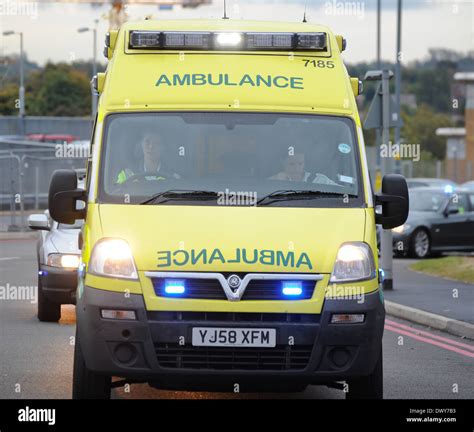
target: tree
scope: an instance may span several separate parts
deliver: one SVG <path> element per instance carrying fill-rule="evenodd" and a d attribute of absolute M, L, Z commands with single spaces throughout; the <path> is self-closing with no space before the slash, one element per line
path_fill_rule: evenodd
<path fill-rule="evenodd" d="M 420 144 L 421 150 L 429 152 L 437 159 L 441 160 L 445 159 L 446 151 L 446 139 L 436 135 L 436 129 L 442 127 L 451 127 L 452 123 L 449 116 L 447 115 L 434 112 L 429 106 L 422 104 L 417 109 L 412 112 L 405 110 L 401 113 L 404 121 L 404 125 L 402 131 L 402 135 L 406 143 L 413 144 Z"/>
<path fill-rule="evenodd" d="M 91 93 L 89 79 L 85 73 L 75 70 L 70 66 L 64 63 L 56 64 L 48 63 L 41 71 L 33 72 L 29 78 L 26 90 L 27 111 L 29 115 L 66 116 L 82 116 L 90 114 L 91 100 Z"/>
<path fill-rule="evenodd" d="M 0 115 L 17 115 L 19 110 L 19 104 L 18 100 L 19 96 L 19 89 L 18 85 L 12 84 L 8 84 L 0 88 Z"/>
<path fill-rule="evenodd" d="M 418 103 L 422 103 L 430 105 L 435 111 L 442 112 L 449 112 L 452 108 L 451 103 L 451 86 L 455 69 L 451 63 L 439 63 L 435 69 L 427 69 L 419 71 L 416 78 L 416 83 L 413 87 Z"/>

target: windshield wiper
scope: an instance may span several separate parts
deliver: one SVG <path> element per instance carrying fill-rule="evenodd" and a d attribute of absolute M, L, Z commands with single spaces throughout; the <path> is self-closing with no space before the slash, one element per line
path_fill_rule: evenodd
<path fill-rule="evenodd" d="M 346 197 L 356 197 L 356 195 L 338 192 L 331 192 L 316 190 L 279 190 L 267 195 L 263 197 L 257 201 L 257 205 L 266 205 L 276 201 L 292 200 L 308 200 L 317 198 L 321 198 Z"/>
<path fill-rule="evenodd" d="M 160 192 L 143 201 L 139 202 L 140 205 L 144 205 L 158 203 L 162 203 L 169 200 L 174 199 L 183 199 L 204 200 L 208 200 L 215 199 L 218 195 L 218 193 L 214 191 L 196 190 L 169 190 Z"/>

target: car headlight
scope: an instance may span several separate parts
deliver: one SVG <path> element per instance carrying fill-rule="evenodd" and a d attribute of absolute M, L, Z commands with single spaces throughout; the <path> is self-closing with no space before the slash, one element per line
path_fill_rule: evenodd
<path fill-rule="evenodd" d="M 361 280 L 370 279 L 374 278 L 376 274 L 374 260 L 372 252 L 370 248 L 366 243 L 360 242 L 355 242 L 351 243 L 344 243 L 339 249 L 334 267 L 330 280 L 330 282 L 339 283 Z"/>
<path fill-rule="evenodd" d="M 72 254 L 61 254 L 57 253 L 48 255 L 47 266 L 58 267 L 73 269 L 77 269 L 79 265 L 80 261 L 80 256 Z"/>
<path fill-rule="evenodd" d="M 130 247 L 127 242 L 121 239 L 115 239 L 111 238 L 101 240 L 94 246 L 90 260 L 88 272 L 99 275 L 119 278 L 134 279 L 138 279 L 138 275 Z"/>
<path fill-rule="evenodd" d="M 410 227 L 410 225 L 408 224 L 404 224 L 400 226 L 392 229 L 392 232 L 400 234 L 409 229 Z"/>

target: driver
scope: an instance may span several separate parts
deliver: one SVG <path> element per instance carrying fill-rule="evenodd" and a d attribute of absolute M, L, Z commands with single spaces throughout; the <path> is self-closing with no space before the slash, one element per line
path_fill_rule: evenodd
<path fill-rule="evenodd" d="M 305 155 L 301 152 L 296 152 L 292 155 L 286 155 L 282 162 L 283 170 L 269 178 L 271 180 L 276 180 L 293 181 L 315 183 L 331 185 L 338 185 L 324 174 L 318 173 L 313 174 L 305 170 Z"/>
<path fill-rule="evenodd" d="M 163 141 L 160 135 L 152 133 L 145 134 L 141 143 L 141 149 L 143 153 L 143 159 L 135 171 L 128 167 L 121 170 L 117 177 L 116 183 L 121 184 L 131 177 L 137 174 L 151 174 L 145 178 L 148 180 L 163 180 L 167 178 L 173 178 L 177 179 L 181 177 L 167 168 L 162 159 L 163 150 L 164 148 Z"/>

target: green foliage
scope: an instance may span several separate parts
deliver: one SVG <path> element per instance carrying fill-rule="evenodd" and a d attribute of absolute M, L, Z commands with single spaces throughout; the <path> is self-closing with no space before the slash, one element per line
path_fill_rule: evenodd
<path fill-rule="evenodd" d="M 404 123 L 402 130 L 402 135 L 405 143 L 416 144 L 420 144 L 422 152 L 429 152 L 437 159 L 441 160 L 445 158 L 446 146 L 446 137 L 441 137 L 436 135 L 436 129 L 442 127 L 449 127 L 453 125 L 448 115 L 437 113 L 427 105 L 423 104 L 412 112 L 406 110 L 402 111 L 402 116 Z"/>
<path fill-rule="evenodd" d="M 17 103 L 19 96 L 19 89 L 18 85 L 12 84 L 8 84 L 0 88 L 0 114 L 5 115 L 18 115 L 18 103 Z"/>
<path fill-rule="evenodd" d="M 88 75 L 84 73 L 76 70 L 64 63 L 56 64 L 48 63 L 42 70 L 31 73 L 27 82 L 26 91 L 26 110 L 29 115 L 68 116 L 82 116 L 90 114 L 91 100 L 91 93 Z"/>
<path fill-rule="evenodd" d="M 441 62 L 433 69 L 424 69 L 418 70 L 415 68 L 411 70 L 413 82 L 407 81 L 407 91 L 414 93 L 419 104 L 426 104 L 432 107 L 433 110 L 440 112 L 449 112 L 451 109 L 451 86 L 453 82 L 453 76 L 456 70 L 456 66 L 448 62 Z"/>

